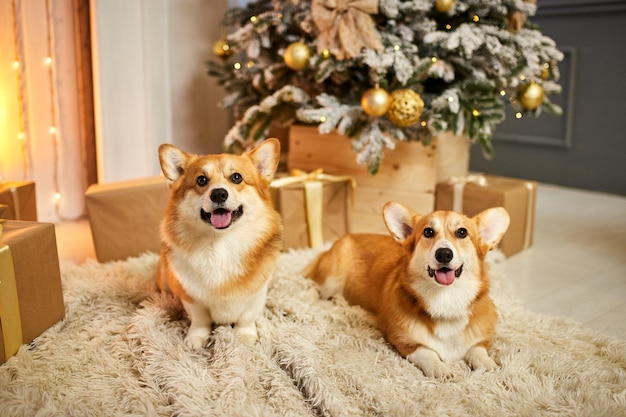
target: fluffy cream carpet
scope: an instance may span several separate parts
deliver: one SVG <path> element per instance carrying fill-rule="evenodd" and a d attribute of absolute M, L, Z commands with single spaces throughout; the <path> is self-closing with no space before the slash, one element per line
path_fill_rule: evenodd
<path fill-rule="evenodd" d="M 368 323 L 365 313 L 360 308 L 347 306 L 343 300 L 320 301 L 315 290 L 299 271 L 317 254 L 313 249 L 281 254 L 279 270 L 271 288 L 265 315 L 258 323 L 262 340 L 252 348 L 238 344 L 230 327 L 217 328 L 206 351 L 198 353 L 187 350 L 181 341 L 188 325 L 180 306 L 170 297 L 156 294 L 153 285 L 157 256 L 148 254 L 122 262 L 99 264 L 93 261 L 80 265 L 62 264 L 62 271 L 67 317 L 49 330 L 0 367 L 0 416 L 114 416 L 119 415 L 162 416 L 418 416 L 626 416 L 626 343 L 593 332 L 570 321 L 538 315 L 524 310 L 506 288 L 502 256 L 493 258 L 493 296 L 501 315 L 492 354 L 503 367 L 492 373 L 471 372 L 461 363 L 455 366 L 457 377 L 449 383 L 425 378 L 421 372 L 398 355 Z"/>

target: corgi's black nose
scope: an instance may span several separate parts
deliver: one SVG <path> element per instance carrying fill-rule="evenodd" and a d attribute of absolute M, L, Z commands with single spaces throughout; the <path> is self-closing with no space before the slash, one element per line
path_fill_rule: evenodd
<path fill-rule="evenodd" d="M 453 257 L 453 253 L 451 249 L 447 248 L 438 248 L 435 253 L 435 257 L 437 261 L 443 264 L 446 264 L 452 261 Z"/>
<path fill-rule="evenodd" d="M 219 203 L 223 203 L 227 200 L 228 196 L 228 193 L 226 189 L 222 188 L 217 188 L 213 190 L 212 190 L 210 194 L 210 198 L 212 202 Z"/>

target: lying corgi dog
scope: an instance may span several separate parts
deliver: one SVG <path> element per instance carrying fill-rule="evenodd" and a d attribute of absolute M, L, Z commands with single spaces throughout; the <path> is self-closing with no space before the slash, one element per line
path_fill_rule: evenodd
<path fill-rule="evenodd" d="M 180 299 L 191 322 L 184 343 L 191 349 L 199 349 L 205 346 L 214 324 L 232 324 L 245 344 L 254 344 L 258 339 L 255 321 L 264 311 L 268 284 L 275 268 L 282 245 L 282 227 L 280 215 L 275 211 L 271 202 L 269 185 L 279 163 L 280 145 L 278 139 L 267 139 L 255 148 L 241 155 L 224 154 L 199 156 L 189 154 L 170 144 L 164 144 L 159 147 L 159 157 L 162 170 L 169 183 L 171 195 L 161 227 L 162 246 L 159 263 L 157 283 L 161 290 L 170 291 Z"/>
<path fill-rule="evenodd" d="M 495 307 L 489 296 L 489 283 L 485 258 L 488 252 L 498 244 L 509 225 L 509 215 L 503 207 L 489 209 L 472 218 L 450 211 L 439 211 L 423 216 L 398 203 L 390 202 L 383 207 L 383 219 L 392 236 L 369 234 L 350 234 L 341 238 L 326 252 L 322 254 L 308 267 L 306 275 L 315 281 L 322 297 L 329 298 L 340 293 L 352 304 L 359 305 L 373 313 L 376 324 L 400 354 L 421 369 L 426 376 L 446 379 L 453 376 L 448 364 L 463 359 L 473 369 L 495 370 L 498 366 L 487 353 L 493 338 L 497 315 Z"/>

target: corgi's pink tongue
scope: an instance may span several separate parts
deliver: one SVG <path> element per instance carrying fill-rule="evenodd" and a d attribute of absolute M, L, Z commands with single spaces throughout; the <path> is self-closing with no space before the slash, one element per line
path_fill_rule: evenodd
<path fill-rule="evenodd" d="M 232 215 L 230 211 L 223 210 L 219 210 L 212 213 L 210 218 L 210 222 L 214 227 L 219 228 L 224 228 L 230 225 Z"/>
<path fill-rule="evenodd" d="M 455 279 L 455 271 L 451 269 L 446 268 L 442 268 L 435 271 L 435 278 L 437 282 L 443 285 L 449 285 L 453 283 Z"/>

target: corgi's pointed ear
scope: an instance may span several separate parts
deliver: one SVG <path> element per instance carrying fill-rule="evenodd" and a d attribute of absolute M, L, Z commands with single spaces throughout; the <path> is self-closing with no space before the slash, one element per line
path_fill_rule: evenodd
<path fill-rule="evenodd" d="M 278 139 L 273 138 L 269 138 L 264 140 L 254 148 L 246 152 L 254 162 L 257 169 L 261 176 L 271 179 L 274 175 L 278 166 L 280 157 L 280 143 Z"/>
<path fill-rule="evenodd" d="M 163 173 L 169 181 L 175 181 L 184 173 L 187 161 L 189 159 L 190 155 L 171 144 L 161 144 L 158 150 L 160 165 Z"/>
<path fill-rule="evenodd" d="M 415 214 L 412 210 L 397 202 L 387 202 L 383 208 L 383 217 L 385 224 L 392 236 L 396 241 L 401 243 L 405 241 L 413 232 L 414 218 Z"/>
<path fill-rule="evenodd" d="M 478 228 L 481 240 L 487 244 L 490 250 L 496 247 L 504 235 L 510 223 L 510 217 L 507 211 L 501 207 L 496 207 L 485 210 L 472 218 L 475 221 Z"/>

